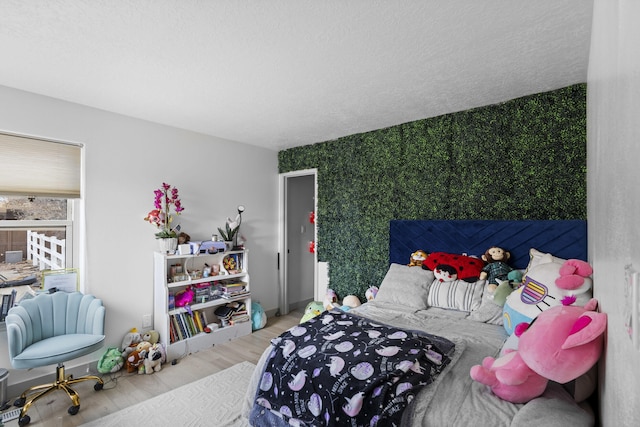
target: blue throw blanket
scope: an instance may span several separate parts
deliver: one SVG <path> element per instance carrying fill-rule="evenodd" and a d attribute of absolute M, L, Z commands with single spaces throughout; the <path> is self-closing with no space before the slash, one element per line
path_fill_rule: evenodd
<path fill-rule="evenodd" d="M 430 383 L 450 361 L 455 347 L 454 343 L 442 337 L 389 326 L 338 310 L 325 312 L 310 320 L 291 329 L 272 341 L 273 350 L 265 366 L 256 395 L 256 402 L 250 417 L 251 424 L 255 426 L 290 425 L 327 426 L 386 426 L 399 425 L 403 411 L 422 387 Z"/>

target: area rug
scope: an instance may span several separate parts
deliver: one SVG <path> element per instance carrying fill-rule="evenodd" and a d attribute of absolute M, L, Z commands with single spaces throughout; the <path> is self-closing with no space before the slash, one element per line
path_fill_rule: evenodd
<path fill-rule="evenodd" d="M 135 425 L 172 426 L 226 426 L 231 427 L 248 426 L 247 420 L 241 417 L 241 406 L 255 366 L 251 363 L 245 361 L 224 370 L 139 403 L 83 425 L 87 427 L 120 427 L 132 425 L 132 420 L 137 420 Z"/>

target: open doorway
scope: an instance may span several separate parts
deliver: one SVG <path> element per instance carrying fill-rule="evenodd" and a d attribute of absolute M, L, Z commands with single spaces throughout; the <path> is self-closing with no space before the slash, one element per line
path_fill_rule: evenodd
<path fill-rule="evenodd" d="M 279 313 L 284 315 L 293 310 L 304 308 L 308 302 L 314 300 L 317 290 L 317 281 L 316 276 L 317 258 L 315 250 L 316 234 L 315 216 L 316 210 L 317 180 L 317 174 L 315 169 L 285 173 L 280 175 L 280 197 L 281 201 L 279 259 L 280 292 L 279 305 Z M 313 250 L 309 247 L 313 243 Z"/>

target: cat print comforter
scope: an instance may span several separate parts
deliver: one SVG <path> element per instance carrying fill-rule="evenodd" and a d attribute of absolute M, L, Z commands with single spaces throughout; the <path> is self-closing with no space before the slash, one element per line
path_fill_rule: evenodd
<path fill-rule="evenodd" d="M 455 347 L 454 343 L 444 338 L 418 331 L 413 331 L 390 326 L 338 310 L 332 310 L 294 327 L 272 341 L 273 350 L 262 374 L 250 418 L 251 425 L 258 426 L 290 425 L 313 426 L 386 426 L 399 425 L 403 411 L 421 388 L 432 382 L 450 361 Z"/>

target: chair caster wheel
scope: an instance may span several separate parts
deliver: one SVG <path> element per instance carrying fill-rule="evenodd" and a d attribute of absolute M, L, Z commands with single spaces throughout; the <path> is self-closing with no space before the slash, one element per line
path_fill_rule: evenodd
<path fill-rule="evenodd" d="M 94 389 L 95 391 L 99 391 L 103 389 L 104 385 L 103 383 L 98 383 L 94 384 Z"/>
<path fill-rule="evenodd" d="M 71 415 L 76 415 L 79 411 L 80 407 L 79 405 L 75 405 L 68 408 L 68 413 Z"/>
<path fill-rule="evenodd" d="M 23 397 L 16 399 L 14 402 L 14 406 L 18 407 L 22 407 L 24 406 L 26 402 L 26 398 L 21 398 Z"/>
<path fill-rule="evenodd" d="M 23 416 L 25 417 L 19 418 L 19 419 L 18 423 L 20 427 L 27 425 L 30 423 L 30 417 L 27 415 Z"/>

